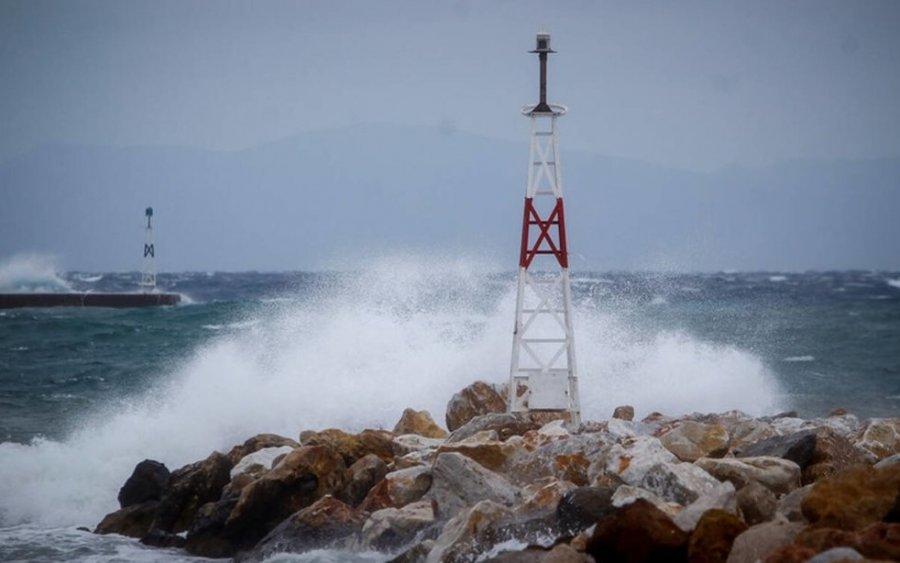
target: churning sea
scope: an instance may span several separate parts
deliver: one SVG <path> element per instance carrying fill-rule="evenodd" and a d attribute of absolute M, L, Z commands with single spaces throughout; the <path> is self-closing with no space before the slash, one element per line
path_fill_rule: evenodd
<path fill-rule="evenodd" d="M 451 395 L 476 379 L 502 383 L 508 374 L 515 302 L 514 273 L 487 273 L 480 264 L 410 257 L 383 260 L 355 272 L 235 273 L 207 272 L 160 274 L 160 287 L 186 297 L 179 307 L 138 309 L 21 309 L 0 311 L 0 561 L 167 561 L 190 558 L 181 552 L 149 549 L 128 538 L 95 536 L 77 528 L 93 528 L 105 514 L 117 508 L 116 493 L 137 462 L 151 457 L 173 469 L 228 448 L 261 431 L 296 437 L 302 430 L 337 426 L 350 430 L 372 427 L 391 428 L 405 407 L 428 410 L 440 421 Z M 793 409 L 807 417 L 825 415 L 839 406 L 861 417 L 900 416 L 900 272 L 834 271 L 801 273 L 741 272 L 694 274 L 606 272 L 572 274 L 576 345 L 584 419 L 606 419 L 618 404 L 633 404 L 639 418 L 655 410 L 670 415 L 738 409 L 759 416 Z M 60 275 L 5 274 L 2 291 L 131 291 L 137 284 L 138 273 L 74 272 Z M 322 551 L 299 560 L 343 560 L 351 555 Z M 357 561 L 377 561 L 382 556 L 358 553 Z"/>

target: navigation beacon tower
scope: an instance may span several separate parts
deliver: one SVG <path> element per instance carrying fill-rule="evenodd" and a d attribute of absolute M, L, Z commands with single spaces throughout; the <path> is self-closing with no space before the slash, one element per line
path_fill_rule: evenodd
<path fill-rule="evenodd" d="M 143 267 L 140 285 L 144 293 L 154 292 L 156 288 L 156 275 L 155 252 L 152 224 L 153 208 L 148 206 L 145 211 L 146 220 L 145 235 L 145 240 L 143 254 Z"/>
<path fill-rule="evenodd" d="M 557 125 L 557 120 L 567 112 L 567 107 L 547 102 L 546 91 L 548 54 L 555 53 L 550 47 L 550 34 L 537 33 L 536 48 L 530 53 L 537 53 L 540 61 L 540 100 L 538 104 L 524 106 L 520 111 L 531 120 L 530 149 L 519 262 L 517 297 L 508 400 L 509 412 L 546 411 L 566 412 L 571 425 L 580 424 L 580 411 L 571 309 L 571 297 Z"/>

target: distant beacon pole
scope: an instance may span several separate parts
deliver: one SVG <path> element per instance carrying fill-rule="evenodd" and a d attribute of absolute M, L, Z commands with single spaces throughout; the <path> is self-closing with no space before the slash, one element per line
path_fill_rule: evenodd
<path fill-rule="evenodd" d="M 580 412 L 571 310 L 571 296 L 557 129 L 557 118 L 568 112 L 565 106 L 547 103 L 547 55 L 556 52 L 550 49 L 550 34 L 538 32 L 536 49 L 530 52 L 538 54 L 540 63 L 540 100 L 538 104 L 523 106 L 522 113 L 531 118 L 530 156 L 525 198 L 519 266 L 515 322 L 507 409 L 511 412 L 546 411 L 567 413 L 569 422 L 574 425 L 580 424 Z"/>
<path fill-rule="evenodd" d="M 143 253 L 143 270 L 140 285 L 145 294 L 156 290 L 156 275 L 155 250 L 153 236 L 153 231 L 151 222 L 153 214 L 153 207 L 148 207 L 145 211 L 146 220 L 147 220 L 145 231 L 145 241 Z"/>

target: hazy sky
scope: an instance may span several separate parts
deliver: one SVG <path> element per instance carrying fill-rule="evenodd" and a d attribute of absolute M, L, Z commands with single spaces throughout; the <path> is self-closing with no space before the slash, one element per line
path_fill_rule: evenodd
<path fill-rule="evenodd" d="M 897 157 L 900 149 L 900 1 L 633 2 L 541 1 L 376 2 L 372 1 L 70 1 L 0 0 L 0 162 L 40 144 L 59 142 L 108 145 L 169 144 L 236 150 L 301 132 L 341 127 L 360 122 L 385 122 L 454 128 L 500 138 L 520 140 L 527 124 L 518 114 L 518 105 L 536 100 L 536 63 L 526 53 L 540 28 L 551 32 L 557 54 L 550 63 L 550 99 L 570 106 L 565 125 L 565 147 L 706 171 L 731 164 L 757 164 L 798 157 Z"/>

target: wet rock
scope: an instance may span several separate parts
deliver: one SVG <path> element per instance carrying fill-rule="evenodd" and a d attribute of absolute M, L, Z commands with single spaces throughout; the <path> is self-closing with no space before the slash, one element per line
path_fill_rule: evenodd
<path fill-rule="evenodd" d="M 457 561 L 471 561 L 492 547 L 497 540 L 496 533 L 496 527 L 512 515 L 508 508 L 489 500 L 483 500 L 461 512 L 447 523 L 434 545 L 427 558 L 427 563 L 439 563 Z"/>
<path fill-rule="evenodd" d="M 219 499 L 223 488 L 229 483 L 232 464 L 228 457 L 218 452 L 214 452 L 204 460 L 183 467 L 171 473 L 168 487 L 157 510 L 152 527 L 166 532 L 177 533 L 188 530 L 199 508 L 205 504 Z"/>
<path fill-rule="evenodd" d="M 234 465 L 238 463 L 241 459 L 250 454 L 261 449 L 268 448 L 287 446 L 294 448 L 298 448 L 300 444 L 289 438 L 273 434 L 268 434 L 264 433 L 251 437 L 240 445 L 233 447 L 227 455 L 230 462 Z"/>
<path fill-rule="evenodd" d="M 507 407 L 506 402 L 501 396 L 496 387 L 481 381 L 477 381 L 454 395 L 448 403 L 446 414 L 446 426 L 451 433 L 462 427 L 476 417 L 493 413 L 504 413 Z"/>
<path fill-rule="evenodd" d="M 455 429 L 446 440 L 448 444 L 462 441 L 480 432 L 487 430 L 496 431 L 500 440 L 505 441 L 512 436 L 520 436 L 531 430 L 538 430 L 542 425 L 535 422 L 525 413 L 513 413 L 499 412 L 476 416 L 463 425 Z"/>
<path fill-rule="evenodd" d="M 239 536 L 246 541 L 255 541 L 263 537 L 288 516 L 308 506 L 326 495 L 335 495 L 343 488 L 346 468 L 342 456 L 327 446 L 304 446 L 293 451 L 280 462 L 274 469 L 241 490 L 239 497 L 225 524 L 225 534 L 234 537 Z"/>
<path fill-rule="evenodd" d="M 731 551 L 728 556 L 727 563 L 754 563 L 765 560 L 768 555 L 781 547 L 792 544 L 794 539 L 802 528 L 803 524 L 774 521 L 755 525 L 738 535 L 733 542 Z"/>
<path fill-rule="evenodd" d="M 319 432 L 307 431 L 300 435 L 302 446 L 326 446 L 340 454 L 348 467 L 366 455 L 375 454 L 387 463 L 391 462 L 396 454 L 401 452 L 397 451 L 393 442 L 394 436 L 390 432 L 368 429 L 356 434 L 351 434 L 338 429 L 331 428 Z"/>
<path fill-rule="evenodd" d="M 254 473 L 262 472 L 263 473 L 269 470 L 273 467 L 275 461 L 296 449 L 291 446 L 279 446 L 262 448 L 246 455 L 238 461 L 230 471 L 230 477 L 232 480 L 240 474 L 249 472 Z"/>
<path fill-rule="evenodd" d="M 158 501 L 151 500 L 138 504 L 133 504 L 105 516 L 95 529 L 94 534 L 108 534 L 113 533 L 136 538 L 140 538 L 147 534 L 150 529 L 154 516 L 159 505 Z"/>
<path fill-rule="evenodd" d="M 615 510 L 612 500 L 615 489 L 608 487 L 601 487 L 583 486 L 575 489 L 565 494 L 560 501 L 556 509 L 559 526 L 564 534 L 572 535 L 591 526 Z"/>
<path fill-rule="evenodd" d="M 401 508 L 387 508 L 373 512 L 363 526 L 361 534 L 361 548 L 383 551 L 391 551 L 412 541 L 418 532 L 431 525 L 435 522 L 431 501 L 423 500 L 406 505 Z"/>
<path fill-rule="evenodd" d="M 236 561 L 242 563 L 256 563 L 270 558 L 279 553 L 301 553 L 316 549 L 333 547 L 340 541 L 359 531 L 362 527 L 365 520 L 363 513 L 354 509 L 331 496 L 325 496 L 310 506 L 295 513 L 281 523 L 267 535 L 250 551 L 238 557 Z"/>
<path fill-rule="evenodd" d="M 781 498 L 778 502 L 776 512 L 788 521 L 806 523 L 806 519 L 802 512 L 801 506 L 802 502 L 813 488 L 813 485 L 806 485 L 789 493 Z"/>
<path fill-rule="evenodd" d="M 634 408 L 629 405 L 623 405 L 615 408 L 611 418 L 618 419 L 628 421 L 632 421 L 634 418 Z"/>
<path fill-rule="evenodd" d="M 688 559 L 690 563 L 725 563 L 731 550 L 735 538 L 748 529 L 747 525 L 732 513 L 721 510 L 709 510 L 703 514 L 697 523 L 688 543 Z"/>
<path fill-rule="evenodd" d="M 730 440 L 728 433 L 723 426 L 714 424 L 707 424 L 686 420 L 679 423 L 659 436 L 660 442 L 681 461 L 693 462 L 702 457 L 722 457 L 728 452 Z"/>
<path fill-rule="evenodd" d="M 527 484 L 546 477 L 551 477 L 572 482 L 580 486 L 588 485 L 590 481 L 589 471 L 592 459 L 609 447 L 609 438 L 606 434 L 598 433 L 575 435 L 563 439 L 551 440 L 542 440 L 539 435 L 528 432 L 523 437 L 515 436 L 509 439 L 505 443 L 516 448 L 510 457 L 511 463 L 506 464 L 505 475 L 513 482 L 519 484 Z"/>
<path fill-rule="evenodd" d="M 900 488 L 900 466 L 895 466 L 880 470 L 869 467 L 859 467 L 848 470 L 838 475 L 818 481 L 801 504 L 803 514 L 810 523 L 819 527 L 826 527 L 847 530 L 857 530 L 883 519 L 893 510 Z"/>
<path fill-rule="evenodd" d="M 830 476 L 855 466 L 868 465 L 866 455 L 858 449 L 847 439 L 837 434 L 829 428 L 821 428 L 816 431 L 816 445 L 811 462 L 807 467 L 803 469 L 802 479 L 803 485 L 815 482 L 824 477 Z"/>
<path fill-rule="evenodd" d="M 259 538 L 248 538 L 244 541 L 241 537 L 228 535 L 225 530 L 226 521 L 237 502 L 237 496 L 222 498 L 216 502 L 210 502 L 200 507 L 188 532 L 184 548 L 191 554 L 205 557 L 220 558 L 233 556 L 239 548 L 246 549 L 252 547 Z"/>
<path fill-rule="evenodd" d="M 738 490 L 751 481 L 755 481 L 778 494 L 785 494 L 800 486 L 800 467 L 795 463 L 785 459 L 773 457 L 748 457 L 737 459 L 723 459 L 701 458 L 695 464 L 721 481 L 730 481 Z"/>
<path fill-rule="evenodd" d="M 647 501 L 640 499 L 620 509 L 601 520 L 597 525 L 587 545 L 587 552 L 598 561 L 618 561 L 632 563 L 659 561 L 678 562 L 687 561 L 687 547 L 689 535 L 676 526 L 664 513 Z"/>
<path fill-rule="evenodd" d="M 434 546 L 434 540 L 428 539 L 417 544 L 402 552 L 395 557 L 387 561 L 386 563 L 425 563 L 428 555 Z"/>
<path fill-rule="evenodd" d="M 374 487 L 361 505 L 361 509 L 370 512 L 390 507 L 400 507 L 419 500 L 430 489 L 432 482 L 431 468 L 423 466 L 417 466 L 388 473 L 380 483 Z"/>
<path fill-rule="evenodd" d="M 684 510 L 683 506 L 677 503 L 667 501 L 655 494 L 642 488 L 628 485 L 622 485 L 616 488 L 611 500 L 613 507 L 618 508 L 626 506 L 633 503 L 639 499 L 648 501 L 655 506 L 673 520 Z"/>
<path fill-rule="evenodd" d="M 816 445 L 816 430 L 807 430 L 791 434 L 775 436 L 764 440 L 734 449 L 735 457 L 775 457 L 789 460 L 794 462 L 802 469 L 809 465 L 812 460 Z"/>
<path fill-rule="evenodd" d="M 900 465 L 900 454 L 894 454 L 879 461 L 873 466 L 877 469 L 884 469 L 891 466 L 896 465 Z"/>
<path fill-rule="evenodd" d="M 558 544 L 550 548 L 546 548 L 539 546 L 529 546 L 520 551 L 504 552 L 492 558 L 485 560 L 485 563 L 593 563 L 593 559 L 566 544 Z"/>
<path fill-rule="evenodd" d="M 146 534 L 140 538 L 140 542 L 145 545 L 162 548 L 183 548 L 186 543 L 185 538 L 179 535 L 166 532 L 158 530 L 151 530 Z"/>
<path fill-rule="evenodd" d="M 531 514 L 554 512 L 565 495 L 577 488 L 574 484 L 568 481 L 562 481 L 549 477 L 524 487 L 521 492 L 524 499 L 514 510 L 516 516 L 523 516 Z"/>
<path fill-rule="evenodd" d="M 352 506 L 357 506 L 364 500 L 371 489 L 387 475 L 388 471 L 387 466 L 383 460 L 374 454 L 368 454 L 355 462 L 347 471 L 346 484 L 342 492 L 338 495 L 339 499 Z"/>
<path fill-rule="evenodd" d="M 862 431 L 855 443 L 856 446 L 872 454 L 877 461 L 900 453 L 900 418 L 880 418 L 870 420 Z"/>
<path fill-rule="evenodd" d="M 739 411 L 733 411 L 715 416 L 709 422 L 718 424 L 724 427 L 731 439 L 731 447 L 737 447 L 743 445 L 755 443 L 774 436 L 778 433 L 770 423 L 753 417 Z"/>
<path fill-rule="evenodd" d="M 454 452 L 459 453 L 477 462 L 481 465 L 493 471 L 504 472 L 510 464 L 511 458 L 518 452 L 518 448 L 512 444 L 495 440 L 476 442 L 468 440 L 445 444 L 438 449 L 436 453 Z"/>
<path fill-rule="evenodd" d="M 152 460 L 144 460 L 136 465 L 132 473 L 118 493 L 118 501 L 121 508 L 153 500 L 160 501 L 169 482 L 170 473 L 163 463 Z"/>
<path fill-rule="evenodd" d="M 647 470 L 637 486 L 656 494 L 665 500 L 678 503 L 686 506 L 704 496 L 718 494 L 722 488 L 722 484 L 708 473 L 694 464 L 686 463 L 658 463 Z"/>
<path fill-rule="evenodd" d="M 656 465 L 663 463 L 678 463 L 677 458 L 663 446 L 658 439 L 647 436 L 638 436 L 630 439 L 623 440 L 621 444 L 616 444 L 598 456 L 589 469 L 588 474 L 593 484 L 597 476 L 605 473 L 617 476 L 624 482 L 638 487 L 644 479 L 647 472 Z"/>
<path fill-rule="evenodd" d="M 394 435 L 413 434 L 430 438 L 443 439 L 448 436 L 447 431 L 439 427 L 432 418 L 430 413 L 427 410 L 417 411 L 407 408 L 403 413 L 393 430 Z"/>
<path fill-rule="evenodd" d="M 429 494 L 434 503 L 436 516 L 441 519 L 452 518 L 464 508 L 482 500 L 488 500 L 502 505 L 511 506 L 518 502 L 519 492 L 504 477 L 485 468 L 476 462 L 458 453 L 450 452 L 437 455 L 432 471 L 432 485 Z"/>
<path fill-rule="evenodd" d="M 775 494 L 769 489 L 755 481 L 750 481 L 737 492 L 737 505 L 744 519 L 748 524 L 753 525 L 771 520 L 775 515 L 778 505 L 778 500 Z"/>
<path fill-rule="evenodd" d="M 837 547 L 825 551 L 809 559 L 808 558 L 808 563 L 836 563 L 850 561 L 861 560 L 865 558 L 862 555 L 854 549 L 846 547 Z"/>
<path fill-rule="evenodd" d="M 805 563 L 817 553 L 810 548 L 794 544 L 790 544 L 776 549 L 765 558 L 765 563 Z"/>

